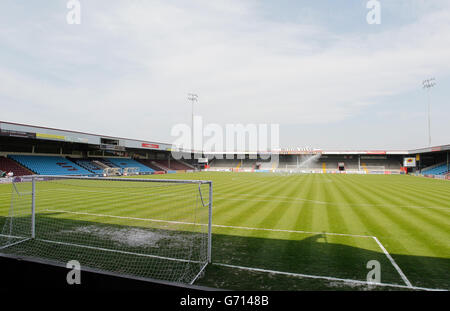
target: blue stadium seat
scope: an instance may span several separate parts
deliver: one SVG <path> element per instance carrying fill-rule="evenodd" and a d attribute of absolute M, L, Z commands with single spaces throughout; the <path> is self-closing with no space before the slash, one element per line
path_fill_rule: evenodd
<path fill-rule="evenodd" d="M 89 159 L 83 159 L 71 158 L 70 160 L 75 163 L 91 172 L 95 174 L 102 174 L 103 172 L 103 168 L 99 167 L 98 165 L 94 163 Z"/>
<path fill-rule="evenodd" d="M 122 168 L 126 168 L 133 167 L 139 168 L 139 172 L 147 173 L 151 173 L 155 171 L 155 170 L 151 168 L 144 165 L 145 164 L 140 163 L 135 160 L 127 158 L 107 158 L 107 160 L 118 167 Z"/>
<path fill-rule="evenodd" d="M 445 163 L 429 169 L 424 169 L 422 170 L 422 174 L 429 175 L 443 175 L 449 172 L 447 169 L 447 164 Z"/>
<path fill-rule="evenodd" d="M 23 155 L 10 155 L 9 157 L 24 166 L 40 175 L 91 175 L 92 173 L 78 165 L 63 157 L 59 156 L 45 156 Z"/>

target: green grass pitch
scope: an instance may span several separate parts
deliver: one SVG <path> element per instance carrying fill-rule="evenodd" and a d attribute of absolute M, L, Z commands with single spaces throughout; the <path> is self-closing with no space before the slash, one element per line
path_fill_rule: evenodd
<path fill-rule="evenodd" d="M 213 181 L 213 233 L 212 264 L 206 268 L 204 275 L 194 284 L 218 288 L 242 290 L 303 290 L 408 289 L 409 284 L 414 288 L 450 289 L 450 183 L 445 181 L 400 175 L 368 175 L 294 174 L 202 172 L 200 173 L 172 174 L 146 177 L 153 178 L 201 179 Z M 125 193 L 121 202 L 114 202 L 114 207 L 121 206 L 122 214 L 149 217 L 162 211 L 142 211 L 136 208 L 136 204 L 128 201 Z M 373 259 L 380 262 L 382 286 L 368 286 L 364 284 L 370 269 L 366 264 Z M 11 197 L 11 185 L 0 185 L 0 224 L 9 210 Z M 95 203 L 94 213 L 101 214 L 108 208 L 107 197 Z M 54 202 L 63 201 L 66 207 L 70 209 L 70 198 L 62 195 L 55 195 Z M 57 218 L 70 222 L 72 216 L 47 213 L 47 219 Z M 139 222 L 128 219 L 114 225 L 141 227 Z M 107 219 L 92 216 L 86 217 L 82 221 L 111 222 Z"/>

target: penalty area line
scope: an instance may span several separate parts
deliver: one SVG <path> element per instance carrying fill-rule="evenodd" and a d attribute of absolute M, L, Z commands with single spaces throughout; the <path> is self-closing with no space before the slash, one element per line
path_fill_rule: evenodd
<path fill-rule="evenodd" d="M 412 288 L 413 288 L 412 284 L 411 283 L 392 257 L 386 249 L 377 238 L 378 237 L 373 236 L 373 238 L 378 245 L 389 260 L 393 266 L 397 271 L 402 279 L 405 283 L 407 287 Z"/>
<path fill-rule="evenodd" d="M 311 275 L 298 273 L 286 272 L 281 271 L 258 268 L 249 267 L 233 265 L 221 263 L 212 263 L 213 265 L 243 270 L 257 272 L 268 273 L 288 276 L 300 278 L 321 279 L 321 280 L 334 281 L 360 285 L 367 286 L 378 286 L 408 289 L 430 291 L 449 291 L 445 289 L 437 289 L 420 287 L 386 283 L 370 282 L 358 280 L 348 279 L 334 277 Z"/>
<path fill-rule="evenodd" d="M 378 239 L 376 236 L 348 234 L 340 233 L 318 232 L 305 231 L 293 230 L 279 229 L 259 228 L 235 226 L 212 224 L 212 227 L 248 230 L 262 231 L 283 232 L 287 233 L 310 234 L 320 234 L 334 236 L 342 236 L 364 238 L 372 238 L 377 244 L 396 270 L 406 285 L 406 286 L 385 283 L 379 283 L 385 286 L 395 286 L 401 288 L 405 287 L 406 288 L 422 290 L 446 290 L 444 289 L 432 289 L 413 286 L 409 280 L 395 261 L 386 249 Z M 54 212 L 101 217 L 106 217 L 122 219 L 137 220 L 153 222 L 157 222 L 189 225 L 206 226 L 206 224 L 193 223 L 189 222 L 164 220 L 132 217 L 112 215 L 78 212 L 62 210 L 56 210 L 48 209 L 44 212 Z M 327 277 L 313 276 L 316 278 L 327 278 L 330 280 L 345 281 L 345 279 Z M 371 283 L 363 281 L 349 280 L 357 283 L 373 285 L 378 283 Z M 217 264 L 221 266 L 226 264 Z M 256 268 L 247 268 L 250 269 L 258 269 Z M 271 271 L 270 269 L 265 272 Z M 308 277 L 306 274 L 304 277 Z"/>

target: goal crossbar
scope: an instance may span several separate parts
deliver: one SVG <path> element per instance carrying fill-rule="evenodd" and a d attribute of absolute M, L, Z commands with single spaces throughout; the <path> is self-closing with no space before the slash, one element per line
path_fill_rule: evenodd
<path fill-rule="evenodd" d="M 212 184 L 212 181 L 198 180 L 192 180 L 170 179 L 136 178 L 131 178 L 109 177 L 100 177 L 74 176 L 70 176 L 62 175 L 64 176 L 52 175 L 32 175 L 30 176 L 26 176 L 22 178 L 24 179 L 28 178 L 32 180 L 36 180 L 48 178 L 67 179 L 93 180 L 109 181 L 134 182 L 149 182 L 168 183 L 191 184 Z"/>

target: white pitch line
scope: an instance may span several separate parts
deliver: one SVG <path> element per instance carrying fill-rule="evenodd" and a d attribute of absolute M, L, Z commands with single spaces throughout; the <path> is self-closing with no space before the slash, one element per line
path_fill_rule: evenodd
<path fill-rule="evenodd" d="M 321 234 L 339 236 L 343 236 L 365 238 L 373 238 L 373 236 L 363 235 L 348 234 L 342 233 L 318 232 L 295 230 L 278 229 L 260 228 L 248 227 L 234 226 L 214 224 L 213 223 L 212 227 L 225 228 L 235 229 L 250 230 L 262 231 L 283 232 L 288 233 L 311 234 Z M 83 215 L 89 216 L 104 217 L 133 220 L 170 223 L 190 225 L 207 226 L 207 224 L 202 224 L 189 222 L 175 221 L 145 218 L 141 218 L 122 216 L 110 215 L 89 213 L 69 211 L 63 210 L 52 210 L 48 209 L 44 211 L 52 212 L 65 213 Z"/>
<path fill-rule="evenodd" d="M 358 235 L 347 234 L 335 233 L 318 232 L 296 231 L 290 230 L 270 229 L 256 228 L 242 227 L 230 226 L 216 225 L 212 225 L 218 227 L 226 227 L 238 229 L 253 230 L 275 231 L 280 232 L 296 233 L 315 234 L 321 234 L 339 236 L 359 237 L 362 238 L 373 238 L 383 252 L 397 271 L 402 279 L 408 287 L 412 287 L 412 285 L 404 273 L 378 239 L 374 236 Z"/>
<path fill-rule="evenodd" d="M 214 227 L 227 228 L 237 229 L 248 230 L 266 231 L 281 232 L 289 233 L 310 234 L 321 234 L 339 236 L 359 237 L 362 238 L 372 238 L 372 236 L 362 235 L 347 234 L 341 233 L 319 232 L 305 231 L 298 230 L 276 229 L 263 228 L 245 227 L 236 226 L 220 225 L 213 224 L 212 226 Z"/>
<path fill-rule="evenodd" d="M 374 236 L 373 237 L 373 238 L 375 241 L 377 243 L 391 263 L 397 271 L 407 286 L 411 288 L 412 287 L 413 287 L 412 285 L 406 276 L 401 269 L 394 260 L 389 253 L 384 247 L 378 239 Z"/>
<path fill-rule="evenodd" d="M 252 199 L 240 198 L 227 198 L 227 195 L 221 194 L 215 196 L 217 200 L 238 201 L 250 201 L 248 200 L 259 202 L 296 203 L 305 202 L 309 202 L 312 204 L 333 206 L 338 207 L 364 207 L 371 208 L 369 207 L 382 208 L 402 208 L 425 209 L 432 209 L 441 210 L 445 212 L 450 212 L 450 208 L 446 207 L 432 206 L 421 206 L 399 205 L 373 204 L 359 203 L 355 204 L 342 202 L 342 203 L 337 202 L 323 201 L 313 200 L 298 198 L 284 199 L 283 196 L 278 196 L 281 198 L 277 200 L 276 196 L 272 196 L 271 195 L 272 199 L 258 199 L 250 198 Z M 263 195 L 260 196 L 264 197 Z"/>
<path fill-rule="evenodd" d="M 321 279 L 332 281 L 339 281 L 341 282 L 357 284 L 369 286 L 380 286 L 411 289 L 417 290 L 434 291 L 449 291 L 446 289 L 437 289 L 420 287 L 400 285 L 396 284 L 384 283 L 373 283 L 365 281 L 349 279 L 338 278 L 334 277 L 320 276 L 303 274 L 297 273 L 287 272 L 272 270 L 257 268 L 247 267 L 227 264 L 221 263 L 212 263 L 214 265 L 232 268 L 251 271 L 268 273 L 298 277 L 302 278 Z"/>
<path fill-rule="evenodd" d="M 279 232 L 291 233 L 308 234 L 321 234 L 337 236 L 343 236 L 365 238 L 371 238 L 375 241 L 386 256 L 397 271 L 408 288 L 417 288 L 412 285 L 406 276 L 389 253 L 378 239 L 374 236 L 363 235 L 345 234 L 341 233 L 319 232 L 293 230 L 277 229 L 261 228 L 247 227 L 233 226 L 212 224 L 213 227 L 236 229 L 247 230 L 266 231 Z M 188 222 L 163 220 L 131 217 L 89 213 L 77 212 L 61 210 L 44 210 L 50 212 L 54 212 L 76 214 L 89 216 L 117 218 L 121 219 L 136 220 L 154 222 L 160 222 L 177 224 L 181 224 L 202 226 L 206 226 L 206 224 L 201 224 Z M 154 257 L 158 258 L 158 256 L 148 255 L 143 255 L 145 256 Z M 64 244 L 67 243 L 48 241 L 49 242 Z M 162 259 L 166 259 L 171 260 L 170 258 L 159 257 Z M 77 246 L 91 248 L 86 246 L 76 245 Z M 140 254 L 134 253 L 129 253 L 132 254 L 138 255 Z M 101 249 L 107 251 L 109 249 Z"/>
<path fill-rule="evenodd" d="M 261 228 L 247 227 L 233 226 L 213 224 L 212 227 L 225 228 L 247 230 L 263 231 L 278 232 L 290 233 L 307 234 L 321 234 L 333 236 L 342 236 L 364 238 L 371 238 L 375 241 L 386 256 L 393 266 L 397 271 L 402 279 L 408 287 L 412 287 L 412 285 L 406 276 L 389 253 L 381 243 L 375 236 L 361 235 L 338 233 L 305 231 L 295 230 L 277 229 Z M 189 225 L 206 226 L 206 224 L 201 224 L 188 222 L 163 220 L 122 216 L 109 215 L 88 213 L 67 211 L 61 210 L 45 210 L 51 212 L 57 212 L 68 213 L 91 216 L 102 217 L 107 217 L 123 219 L 136 220 L 154 222 L 158 222 Z"/>
<path fill-rule="evenodd" d="M 48 209 L 44 211 L 50 212 L 65 213 L 66 213 L 78 215 L 82 215 L 100 217 L 106 217 L 122 219 L 133 220 L 145 221 L 152 222 L 157 222 L 170 223 L 177 224 L 196 225 L 200 225 L 207 226 L 207 224 L 202 224 L 187 222 L 177 221 L 173 221 L 156 219 L 144 218 L 132 217 L 122 216 L 112 215 L 98 214 L 90 213 L 78 212 L 62 210 L 54 210 Z"/>

